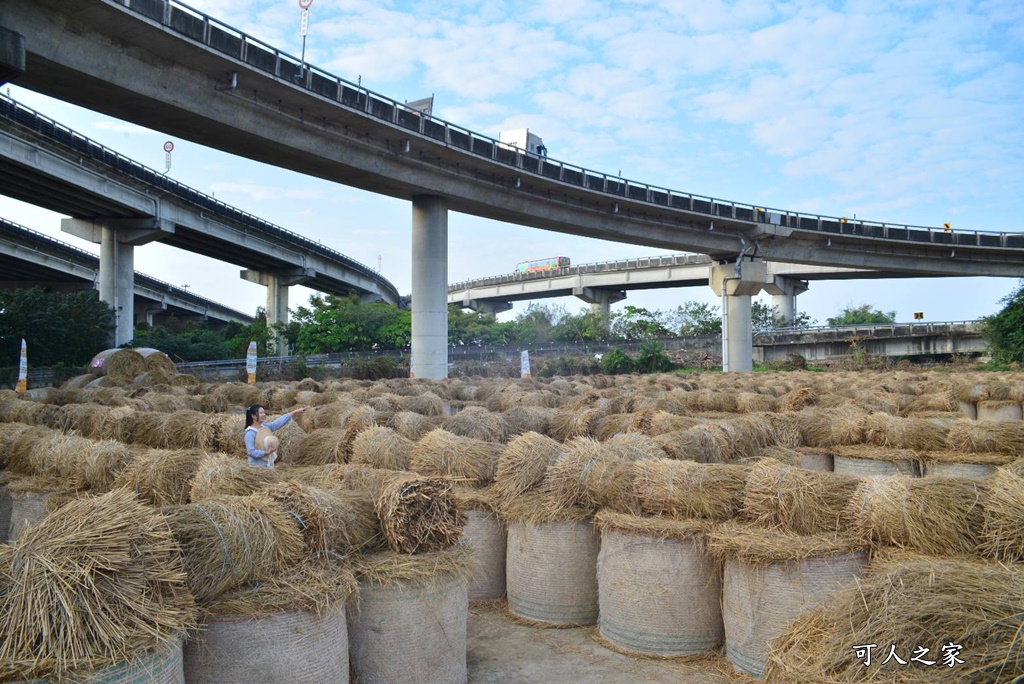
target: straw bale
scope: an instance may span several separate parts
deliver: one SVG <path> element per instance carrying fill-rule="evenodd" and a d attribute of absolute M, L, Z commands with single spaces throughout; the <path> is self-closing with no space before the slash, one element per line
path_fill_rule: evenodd
<path fill-rule="evenodd" d="M 335 606 L 343 604 L 356 592 L 356 581 L 351 569 L 330 556 L 326 555 L 287 569 L 279 575 L 263 579 L 258 582 L 228 590 L 204 607 L 204 613 L 212 617 L 223 616 L 227 617 L 244 616 L 255 618 L 268 617 L 282 613 L 301 611 L 322 615 Z"/>
<path fill-rule="evenodd" d="M 604 441 L 620 433 L 624 433 L 629 429 L 635 418 L 635 414 L 621 413 L 599 415 L 593 422 L 589 431 L 590 435 L 600 441 Z"/>
<path fill-rule="evenodd" d="M 249 466 L 247 462 L 238 458 L 214 453 L 206 456 L 200 463 L 190 485 L 188 501 L 195 502 L 223 495 L 245 496 L 267 487 L 283 479 L 274 469 Z"/>
<path fill-rule="evenodd" d="M 141 354 L 133 349 L 120 349 L 107 356 L 102 366 L 102 375 L 107 376 L 125 376 L 132 378 L 147 370 L 145 359 Z"/>
<path fill-rule="evenodd" d="M 560 443 L 551 438 L 536 432 L 528 432 L 512 439 L 499 454 L 494 477 L 496 489 L 500 498 L 508 501 L 540 485 L 548 468 L 559 456 L 563 448 Z"/>
<path fill-rule="evenodd" d="M 902 412 L 906 415 L 923 412 L 939 411 L 944 412 L 958 412 L 960 409 L 959 401 L 952 390 L 945 390 L 935 393 L 931 393 L 916 397 L 902 408 Z"/>
<path fill-rule="evenodd" d="M 562 507 L 556 506 L 550 495 L 542 490 L 533 490 L 511 499 L 503 500 L 500 504 L 498 512 L 502 520 L 508 523 L 521 523 L 532 526 L 564 522 L 579 522 L 589 519 L 593 514 L 592 510 L 577 506 Z"/>
<path fill-rule="evenodd" d="M 156 350 L 147 350 L 148 353 L 140 351 L 139 353 L 143 356 L 144 362 L 144 366 L 147 371 L 161 370 L 169 374 L 177 374 L 177 369 L 174 363 L 166 353 Z"/>
<path fill-rule="evenodd" d="M 593 436 L 592 430 L 599 418 L 605 414 L 602 410 L 594 408 L 575 409 L 571 408 L 561 408 L 551 417 L 549 436 L 559 441 L 567 441 L 575 437 Z"/>
<path fill-rule="evenodd" d="M 460 510 L 467 511 L 495 512 L 499 510 L 502 501 L 496 486 L 493 484 L 486 487 L 474 487 L 463 485 L 455 485 L 452 489 L 452 494 Z"/>
<path fill-rule="evenodd" d="M 713 528 L 713 523 L 707 520 L 646 517 L 606 510 L 601 510 L 595 516 L 595 523 L 601 531 L 614 530 L 656 539 L 695 540 L 702 548 L 706 543 L 707 537 Z"/>
<path fill-rule="evenodd" d="M 348 558 L 346 565 L 354 574 L 358 582 L 383 587 L 391 587 L 409 584 L 420 584 L 428 586 L 443 584 L 454 578 L 466 579 L 476 570 L 476 563 L 471 550 L 461 545 L 456 545 L 413 555 L 390 551 L 353 555 Z"/>
<path fill-rule="evenodd" d="M 920 418 L 901 418 L 882 413 L 874 413 L 867 417 L 865 423 L 865 441 L 872 445 L 901 449 L 926 450 L 941 450 L 945 448 L 948 429 L 929 420 Z"/>
<path fill-rule="evenodd" d="M 211 425 L 206 419 L 206 415 L 197 411 L 187 410 L 178 410 L 169 415 L 163 425 L 164 436 L 161 446 L 168 448 L 193 449 L 212 449 L 214 441 L 214 432 Z"/>
<path fill-rule="evenodd" d="M 856 585 L 840 591 L 827 602 L 794 620 L 770 645 L 767 681 L 790 683 L 820 681 L 838 684 L 872 680 L 912 684 L 924 681 L 947 684 L 1010 682 L 1024 669 L 1024 642 L 1020 637 L 1021 612 L 1020 597 L 1024 591 L 1024 570 L 968 559 L 944 559 L 901 553 L 874 560 Z M 931 667 L 899 665 L 894 659 L 882 665 L 891 646 L 904 663 L 924 648 L 924 659 L 936 662 Z M 951 668 L 943 661 L 943 648 L 951 643 L 962 647 L 958 657 L 964 662 Z M 877 643 L 868 668 L 855 647 Z"/>
<path fill-rule="evenodd" d="M 53 430 L 45 427 L 32 425 L 25 425 L 24 429 L 13 431 L 9 437 L 6 449 L 6 467 L 13 471 L 28 474 L 33 473 L 32 462 L 32 453 L 37 444 L 50 438 L 55 434 Z"/>
<path fill-rule="evenodd" d="M 393 414 L 390 418 L 388 427 L 391 427 L 402 436 L 410 440 L 415 441 L 434 429 L 438 426 L 438 418 L 425 416 L 418 413 L 404 411 Z"/>
<path fill-rule="evenodd" d="M 445 418 L 441 424 L 444 429 L 453 434 L 488 442 L 504 442 L 508 435 L 508 428 L 501 414 L 489 412 L 486 408 L 470 406 L 452 416 Z"/>
<path fill-rule="evenodd" d="M 35 443 L 30 451 L 28 460 L 29 470 L 22 472 L 61 480 L 74 489 L 84 489 L 86 485 L 85 470 L 86 457 L 93 445 L 92 440 L 77 436 L 54 432 L 50 436 Z M 17 470 L 16 464 L 12 464 L 12 470 Z"/>
<path fill-rule="evenodd" d="M 957 382 L 953 389 L 954 396 L 960 401 L 971 403 L 976 403 L 980 401 L 1005 401 L 1011 399 L 1011 388 L 1006 382 L 991 378 L 986 378 L 984 382 L 971 383 L 967 382 Z"/>
<path fill-rule="evenodd" d="M 493 481 L 501 448 L 499 444 L 454 434 L 445 429 L 439 428 L 429 433 L 413 445 L 410 455 L 410 469 L 421 474 L 448 477 L 480 484 L 484 484 Z"/>
<path fill-rule="evenodd" d="M 401 411 L 407 411 L 417 413 L 426 416 L 443 416 L 446 412 L 446 402 L 440 397 L 434 393 L 429 391 L 419 395 L 400 397 L 397 403 L 397 409 Z"/>
<path fill-rule="evenodd" d="M 166 440 L 165 426 L 170 416 L 166 413 L 142 411 L 135 411 L 124 416 L 121 430 L 123 435 L 128 438 L 131 442 L 157 448 L 165 448 Z"/>
<path fill-rule="evenodd" d="M 165 506 L 161 510 L 181 547 L 188 576 L 187 584 L 198 601 L 207 602 L 231 588 L 273 577 L 298 563 L 305 554 L 305 546 L 295 517 L 264 493 L 245 496 L 221 496 L 186 505 Z"/>
<path fill-rule="evenodd" d="M 963 420 L 951 425 L 947 437 L 947 447 L 951 450 L 972 453 L 994 452 L 1017 453 L 1024 453 L 1024 421 L 1010 422 L 980 422 Z"/>
<path fill-rule="evenodd" d="M 291 462 L 296 465 L 322 465 L 332 463 L 348 463 L 349 446 L 345 444 L 345 438 L 349 436 L 348 428 L 319 428 L 308 432 L 297 454 L 292 457 Z"/>
<path fill-rule="evenodd" d="M 377 468 L 396 470 L 408 470 L 414 442 L 404 437 L 391 428 L 376 426 L 363 430 L 357 434 L 351 445 L 351 462 L 355 464 L 362 464 Z"/>
<path fill-rule="evenodd" d="M 913 478 L 902 476 L 877 476 L 867 478 L 860 484 L 844 512 L 847 528 L 861 538 L 876 543 L 911 549 L 933 555 L 975 554 L 982 539 L 984 516 L 982 505 L 986 490 L 984 485 L 974 480 L 949 478 Z"/>
<path fill-rule="evenodd" d="M 374 506 L 374 496 L 368 491 L 344 491 L 339 489 L 310 486 L 293 482 L 284 482 L 268 488 L 265 493 L 279 503 L 299 521 L 305 543 L 311 553 L 333 553 L 340 554 L 359 553 L 382 550 L 385 544 L 381 527 Z"/>
<path fill-rule="evenodd" d="M 658 410 L 651 416 L 649 428 L 646 433 L 651 436 L 655 436 L 688 429 L 696 425 L 700 422 L 697 418 L 686 416 L 681 416 L 664 411 Z"/>
<path fill-rule="evenodd" d="M 26 424 L 20 423 L 6 423 L 0 422 L 0 470 L 7 468 L 9 455 L 12 446 L 21 434 L 29 430 L 38 429 Z M 31 442 L 28 442 L 25 448 L 29 450 Z M 50 434 L 41 432 L 38 434 Z"/>
<path fill-rule="evenodd" d="M 69 431 L 73 430 L 86 437 L 97 437 L 104 416 L 113 409 L 100 404 L 90 403 L 81 403 L 79 404 L 69 404 L 61 406 L 56 410 L 54 428 L 63 431 Z"/>
<path fill-rule="evenodd" d="M 779 397 L 777 404 L 777 410 L 789 412 L 796 411 L 801 411 L 816 404 L 818 400 L 816 393 L 812 388 L 805 387 L 794 389 Z"/>
<path fill-rule="evenodd" d="M 737 410 L 742 413 L 753 413 L 772 412 L 776 410 L 779 402 L 775 397 L 768 395 L 758 393 L 746 392 L 741 392 L 736 395 Z"/>
<path fill-rule="evenodd" d="M 655 439 L 642 434 L 629 432 L 615 435 L 603 443 L 604 448 L 615 456 L 629 461 L 655 458 L 666 458 L 666 453 Z"/>
<path fill-rule="evenodd" d="M 115 480 L 115 486 L 126 487 L 135 491 L 143 501 L 158 506 L 162 506 L 188 503 L 191 483 L 207 454 L 199 450 L 176 450 L 150 449 L 136 454 L 124 470 Z"/>
<path fill-rule="evenodd" d="M 346 426 L 346 421 L 356 407 L 347 396 L 345 399 L 326 404 L 314 406 L 307 411 L 299 415 L 297 419 L 305 430 L 310 431 L 321 428 L 340 428 Z"/>
<path fill-rule="evenodd" d="M 803 445 L 815 447 L 827 447 L 863 443 L 865 435 L 867 414 L 855 409 L 848 408 L 831 410 L 811 409 L 800 411 L 797 415 Z"/>
<path fill-rule="evenodd" d="M 742 513 L 744 517 L 760 527 L 777 528 L 803 536 L 839 532 L 842 513 L 861 482 L 858 478 L 809 470 L 770 459 L 765 459 L 752 466 L 745 484 Z"/>
<path fill-rule="evenodd" d="M 129 446 L 114 440 L 94 441 L 85 457 L 84 476 L 87 487 L 93 492 L 99 493 L 108 491 L 113 487 L 116 480 L 127 467 L 134 455 L 133 451 Z"/>
<path fill-rule="evenodd" d="M 703 423 L 684 430 L 657 435 L 654 439 L 670 458 L 705 463 L 723 463 L 727 461 L 731 454 L 729 450 L 730 436 L 722 425 Z"/>
<path fill-rule="evenodd" d="M 557 413 L 557 409 L 548 407 L 520 405 L 511 407 L 502 413 L 508 432 L 509 438 L 529 432 L 534 432 L 547 435 L 552 417 Z"/>
<path fill-rule="evenodd" d="M 984 525 L 981 552 L 986 556 L 1003 562 L 1024 563 L 1024 472 L 1015 471 L 1012 467 L 1000 467 L 987 481 L 987 487 L 984 505 Z"/>
<path fill-rule="evenodd" d="M 591 471 L 598 470 L 598 480 L 610 476 L 614 477 L 614 466 L 623 461 L 604 449 L 599 441 L 586 437 L 575 437 L 564 444 L 564 449 L 560 452 L 556 461 L 549 466 L 546 472 L 542 487 L 552 505 L 559 508 L 574 507 L 595 508 L 594 503 L 588 495 L 587 485 L 584 481 Z"/>
<path fill-rule="evenodd" d="M 744 484 L 750 467 L 727 464 L 706 464 L 670 459 L 657 459 L 637 462 L 633 485 L 644 513 L 683 518 L 705 518 L 713 520 L 725 520 L 735 517 L 742 507 Z"/>
<path fill-rule="evenodd" d="M 98 376 L 91 374 L 85 374 L 83 375 L 79 375 L 69 379 L 62 385 L 62 389 L 80 389 L 84 387 L 89 383 L 97 378 Z"/>
<path fill-rule="evenodd" d="M 63 679 L 70 670 L 94 670 L 133 659 L 148 651 L 176 642 L 184 631 L 196 627 L 194 602 L 185 587 L 185 577 L 178 549 L 164 520 L 138 501 L 130 491 L 123 490 L 70 502 L 9 545 L 0 547 L 0 593 L 5 597 L 0 616 L 0 680 L 43 678 Z"/>
<path fill-rule="evenodd" d="M 713 527 L 708 539 L 708 548 L 710 553 L 721 560 L 734 559 L 757 565 L 798 561 L 811 557 L 824 557 L 837 556 L 866 551 L 868 547 L 867 542 L 852 535 L 831 533 L 812 535 L 800 535 L 777 528 L 768 529 L 735 521 L 727 521 Z"/>

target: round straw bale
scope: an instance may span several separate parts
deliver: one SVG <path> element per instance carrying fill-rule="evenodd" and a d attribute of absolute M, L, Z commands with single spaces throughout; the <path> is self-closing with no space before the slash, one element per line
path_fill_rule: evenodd
<path fill-rule="evenodd" d="M 25 531 L 36 525 L 48 515 L 71 492 L 65 489 L 59 489 L 56 483 L 37 477 L 10 474 L 6 476 L 4 484 L 0 489 L 0 542 L 14 541 Z"/>
<path fill-rule="evenodd" d="M 549 436 L 559 441 L 566 441 L 575 437 L 593 435 L 592 431 L 600 417 L 604 415 L 602 410 L 594 408 L 574 409 L 562 408 L 552 416 L 550 421 Z"/>
<path fill-rule="evenodd" d="M 62 386 L 63 389 L 81 389 L 97 378 L 97 375 L 89 374 L 84 374 L 73 377 L 66 381 Z"/>
<path fill-rule="evenodd" d="M 1007 464 L 1015 460 L 1015 456 L 1011 454 L 989 453 L 972 454 L 950 451 L 919 451 L 917 454 L 922 464 L 925 476 L 932 477 L 955 477 L 977 479 L 981 479 L 993 474 L 998 466 Z"/>
<path fill-rule="evenodd" d="M 307 433 L 299 451 L 290 462 L 295 465 L 320 465 L 332 463 L 347 463 L 349 448 L 343 441 L 349 436 L 347 428 L 318 428 Z"/>
<path fill-rule="evenodd" d="M 371 467 L 395 470 L 408 470 L 414 442 L 404 437 L 391 428 L 376 426 L 359 432 L 353 441 L 351 462 L 355 464 L 363 464 Z"/>
<path fill-rule="evenodd" d="M 1024 669 L 1024 644 L 1020 637 L 1020 597 L 1024 591 L 1024 573 L 1017 567 L 964 559 L 945 559 L 896 553 L 874 560 L 856 585 L 836 593 L 828 602 L 797 618 L 773 641 L 765 675 L 769 682 L 816 682 L 826 676 L 834 682 L 861 681 L 866 675 L 864 644 L 879 644 L 871 655 L 871 679 L 909 684 L 926 680 L 940 684 L 1010 681 Z M 949 668 L 943 658 L 950 644 L 958 646 L 961 663 Z M 926 668 L 903 665 L 913 656 L 922 654 L 936 665 Z M 889 647 L 902 659 L 885 662 Z"/>
<path fill-rule="evenodd" d="M 389 421 L 389 426 L 391 427 L 402 436 L 410 440 L 415 441 L 437 427 L 437 420 L 432 417 L 428 417 L 418 413 L 404 411 L 393 414 Z"/>
<path fill-rule="evenodd" d="M 514 406 L 501 413 L 507 426 L 509 437 L 532 432 L 547 434 L 550 428 L 551 418 L 558 412 L 555 408 L 535 406 Z"/>
<path fill-rule="evenodd" d="M 827 448 L 813 447 L 797 447 L 796 451 L 798 455 L 798 459 L 796 465 L 806 469 L 824 472 L 830 472 L 834 471 L 834 459 L 832 453 Z"/>
<path fill-rule="evenodd" d="M 866 445 L 832 447 L 835 473 L 860 477 L 880 475 L 905 475 L 913 477 L 919 475 L 920 471 L 915 452 L 908 449 L 891 449 Z"/>
<path fill-rule="evenodd" d="M 40 426 L 26 426 L 25 428 L 12 433 L 7 444 L 5 464 L 7 468 L 15 472 L 26 474 L 33 474 L 32 459 L 32 453 L 37 444 L 49 439 L 56 433 L 52 429 Z"/>
<path fill-rule="evenodd" d="M 113 486 L 115 481 L 126 468 L 134 455 L 130 447 L 120 442 L 111 440 L 94 441 L 85 458 L 84 475 L 87 486 L 92 492 L 97 493 L 109 491 Z"/>
<path fill-rule="evenodd" d="M 734 517 L 739 513 L 743 500 L 743 487 L 750 468 L 744 466 L 725 464 L 705 464 L 667 459 L 638 461 L 634 474 L 633 486 L 644 512 L 654 515 L 664 515 L 682 518 L 705 518 L 715 520 L 726 520 Z"/>
<path fill-rule="evenodd" d="M 763 394 L 748 392 L 741 392 L 736 395 L 737 408 L 740 413 L 753 413 L 770 412 L 775 411 L 779 402 L 775 397 Z"/>
<path fill-rule="evenodd" d="M 818 447 L 858 444 L 864 441 L 867 415 L 857 410 L 849 409 L 807 409 L 799 412 L 797 425 L 800 427 L 802 443 L 807 446 Z"/>
<path fill-rule="evenodd" d="M 310 486 L 292 482 L 276 484 L 267 489 L 266 494 L 279 503 L 299 520 L 304 540 L 311 553 L 330 552 L 342 554 L 384 550 L 384 541 L 381 527 L 374 508 L 375 497 L 367 491 L 360 492 Z"/>
<path fill-rule="evenodd" d="M 979 401 L 976 406 L 977 414 L 977 420 L 982 422 L 987 421 L 991 422 L 1018 421 L 1022 421 L 1022 412 L 1021 403 L 1014 401 Z"/>
<path fill-rule="evenodd" d="M 306 550 L 296 518 L 264 493 L 246 496 L 221 496 L 196 503 L 174 506 L 165 506 L 161 510 L 182 550 L 190 589 L 199 601 L 209 601 L 230 588 L 278 575 L 301 560 Z"/>
<path fill-rule="evenodd" d="M 281 479 L 274 469 L 249 466 L 247 462 L 237 458 L 220 454 L 210 454 L 201 461 L 195 474 L 192 479 L 189 491 L 189 501 L 196 502 L 222 495 L 246 496 L 271 485 Z"/>
<path fill-rule="evenodd" d="M 703 423 L 684 430 L 661 434 L 654 437 L 655 441 L 670 458 L 703 463 L 725 463 L 731 455 L 730 449 L 729 434 L 721 425 Z"/>
<path fill-rule="evenodd" d="M 506 567 L 507 533 L 505 526 L 493 510 L 480 510 L 468 508 L 460 497 L 460 506 L 466 510 L 467 522 L 463 532 L 462 543 L 472 550 L 476 559 L 477 569 L 468 579 L 468 596 L 470 600 L 488 600 L 504 598 L 506 588 Z"/>
<path fill-rule="evenodd" d="M 491 412 L 484 408 L 471 406 L 464 409 L 458 413 L 443 420 L 442 427 L 453 434 L 489 442 L 504 442 L 508 435 L 508 428 L 501 414 Z"/>
<path fill-rule="evenodd" d="M 137 348 L 136 351 L 144 358 L 144 366 L 147 371 L 161 370 L 169 374 L 177 374 L 177 369 L 173 361 L 164 352 L 150 348 Z"/>
<path fill-rule="evenodd" d="M 555 462 L 563 448 L 561 444 L 550 438 L 535 432 L 527 432 L 511 440 L 503 449 L 498 457 L 495 474 L 495 486 L 500 498 L 507 501 L 541 485 L 548 466 Z"/>
<path fill-rule="evenodd" d="M 823 473 L 789 465 L 766 458 L 751 467 L 744 487 L 743 516 L 758 526 L 769 528 L 778 527 L 785 531 L 803 535 L 838 533 L 842 514 L 861 482 L 857 478 L 831 473 Z"/>
<path fill-rule="evenodd" d="M 596 565 L 600 545 L 598 534 L 591 520 L 542 523 L 538 525 L 515 521 L 508 522 L 507 575 L 508 610 L 518 618 L 543 626 L 566 627 L 593 624 L 597 621 L 599 608 Z"/>
<path fill-rule="evenodd" d="M 867 417 L 865 423 L 866 428 L 865 437 L 866 442 L 877 446 L 900 449 L 927 450 L 940 450 L 945 448 L 948 428 L 936 424 L 930 420 L 918 418 L 902 418 L 882 413 L 874 413 Z"/>
<path fill-rule="evenodd" d="M 144 502 L 159 506 L 188 503 L 193 478 L 207 454 L 198 450 L 173 450 L 151 449 L 137 453 L 124 470 L 115 480 L 115 486 L 128 488 L 135 491 Z"/>
<path fill-rule="evenodd" d="M 34 474 L 59 480 L 74 489 L 84 489 L 86 485 L 85 471 L 86 457 L 94 444 L 92 440 L 77 436 L 54 432 L 51 436 L 34 443 L 29 455 L 29 474 Z"/>
<path fill-rule="evenodd" d="M 485 484 L 493 481 L 501 446 L 495 443 L 454 434 L 445 429 L 436 429 L 425 436 L 413 445 L 410 457 L 410 469 L 424 475 L 443 476 L 480 484 Z"/>
<path fill-rule="evenodd" d="M 876 543 L 911 549 L 933 555 L 970 555 L 976 553 L 981 542 L 984 523 L 983 499 L 986 488 L 980 483 L 972 480 L 945 478 L 920 479 L 902 476 L 877 476 L 867 478 L 861 483 L 844 512 L 847 528 L 860 537 Z"/>
<path fill-rule="evenodd" d="M 148 652 L 179 642 L 181 633 L 196 626 L 194 601 L 187 590 L 179 551 L 164 521 L 127 491 L 122 490 L 69 502 L 23 535 L 10 546 L 0 547 L 0 591 L 4 596 L 4 610 L 0 612 L 0 652 L 5 653 L 0 669 L 0 679 L 64 678 L 72 670 L 99 670 L 114 663 L 130 662 Z M 75 630 L 67 630 L 69 615 L 74 617 Z"/>
<path fill-rule="evenodd" d="M 599 599 L 599 635 L 615 648 L 628 652 L 667 657 L 691 655 L 716 649 L 723 640 L 720 575 L 717 563 L 706 553 L 707 525 L 696 521 L 682 521 L 644 518 L 603 511 L 595 519 L 601 531 L 601 546 L 597 564 Z"/>

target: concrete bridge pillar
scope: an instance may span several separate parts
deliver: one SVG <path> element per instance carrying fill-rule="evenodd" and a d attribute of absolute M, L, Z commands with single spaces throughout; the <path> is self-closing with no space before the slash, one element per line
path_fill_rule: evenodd
<path fill-rule="evenodd" d="M 252 270 L 242 270 L 239 275 L 244 279 L 267 287 L 267 304 L 266 309 L 268 327 L 277 324 L 286 325 L 288 321 L 289 287 L 305 282 L 316 276 L 313 269 L 299 268 L 268 271 Z M 279 355 L 287 355 L 290 351 L 287 340 L 282 334 L 275 332 L 274 345 L 275 352 Z"/>
<path fill-rule="evenodd" d="M 710 266 L 709 283 L 713 290 L 722 297 L 723 324 L 722 331 L 723 371 L 730 372 L 750 372 L 753 368 L 751 310 L 751 296 L 755 295 L 764 287 L 767 275 L 766 264 L 759 260 L 741 258 L 736 261 L 722 264 L 715 263 Z"/>
<path fill-rule="evenodd" d="M 511 310 L 513 306 L 512 302 L 508 302 L 488 300 L 464 300 L 462 304 L 462 308 L 472 310 L 481 313 L 493 315 L 506 311 Z"/>
<path fill-rule="evenodd" d="M 770 282 L 765 283 L 765 290 L 772 295 L 772 307 L 774 316 L 790 325 L 795 321 L 796 313 L 796 297 L 808 290 L 807 282 L 781 276 L 776 276 Z"/>
<path fill-rule="evenodd" d="M 109 305 L 115 312 L 115 328 L 112 343 L 116 347 L 131 341 L 134 336 L 134 247 L 159 239 L 173 232 L 173 224 L 156 218 L 140 218 L 136 219 L 112 218 L 91 220 L 70 218 L 62 219 L 61 227 L 63 231 L 100 245 L 99 288 L 100 299 Z"/>
<path fill-rule="evenodd" d="M 151 328 L 154 324 L 154 316 L 161 315 L 166 313 L 168 307 L 166 303 L 151 305 L 147 305 L 143 303 L 139 303 L 135 308 L 135 321 L 136 325 L 147 323 Z"/>
<path fill-rule="evenodd" d="M 26 64 L 25 36 L 7 28 L 0 26 L 0 85 L 14 80 L 19 76 L 24 73 Z"/>
<path fill-rule="evenodd" d="M 412 323 L 411 338 L 412 346 L 410 376 L 422 378 L 441 379 L 448 377 L 447 247 L 448 237 L 447 202 L 442 196 L 419 195 L 412 198 Z"/>
<path fill-rule="evenodd" d="M 587 287 L 573 287 L 573 295 L 582 300 L 590 304 L 593 312 L 603 315 L 606 318 L 610 317 L 610 304 L 625 300 L 626 294 L 623 290 L 602 289 Z"/>

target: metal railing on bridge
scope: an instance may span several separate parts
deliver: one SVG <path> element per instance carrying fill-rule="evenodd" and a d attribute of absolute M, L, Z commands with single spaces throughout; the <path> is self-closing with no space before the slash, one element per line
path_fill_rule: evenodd
<path fill-rule="evenodd" d="M 538 177 L 609 196 L 681 211 L 748 222 L 764 223 L 829 234 L 948 245 L 1024 249 L 1024 234 L 989 231 L 967 231 L 811 214 L 725 200 L 673 190 L 607 174 L 524 151 L 497 140 L 424 113 L 410 106 L 324 71 L 176 0 L 112 0 L 132 11 L 208 48 L 342 106 L 396 126 L 406 131 Z"/>

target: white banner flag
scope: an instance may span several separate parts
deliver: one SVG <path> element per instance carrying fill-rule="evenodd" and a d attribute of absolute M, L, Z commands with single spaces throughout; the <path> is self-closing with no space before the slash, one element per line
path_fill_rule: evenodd
<path fill-rule="evenodd" d="M 257 344 L 254 340 L 249 343 L 246 360 L 247 380 L 248 384 L 254 384 L 256 380 L 257 358 Z"/>
<path fill-rule="evenodd" d="M 525 350 L 521 352 L 521 378 L 531 378 L 529 352 Z"/>
<path fill-rule="evenodd" d="M 21 342 L 19 366 L 19 374 L 16 389 L 17 392 L 23 392 L 27 391 L 27 375 L 28 371 L 27 352 L 26 340 L 22 339 Z"/>

